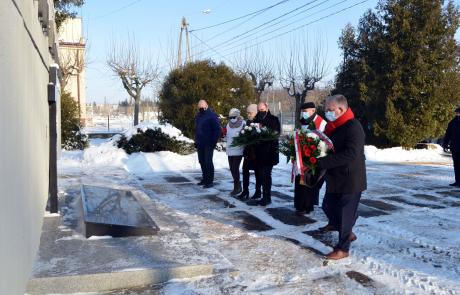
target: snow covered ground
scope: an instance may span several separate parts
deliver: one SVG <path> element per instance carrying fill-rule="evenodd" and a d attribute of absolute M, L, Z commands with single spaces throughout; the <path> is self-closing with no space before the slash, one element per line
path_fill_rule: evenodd
<path fill-rule="evenodd" d="M 352 245 L 350 258 L 324 265 L 320 253 L 329 252 L 337 234 L 320 234 L 315 230 L 326 223 L 326 218 L 319 207 L 306 218 L 297 218 L 293 213 L 293 187 L 290 181 L 291 166 L 280 156 L 281 161 L 273 171 L 273 203 L 266 208 L 249 206 L 228 196 L 232 185 L 225 153 L 215 152 L 214 159 L 217 186 L 206 191 L 191 183 L 201 177 L 196 154 L 182 156 L 170 152 L 127 154 L 116 148 L 112 140 L 95 140 L 85 152 L 63 151 L 59 166 L 61 192 L 65 191 L 71 177 L 103 178 L 116 184 L 128 184 L 140 187 L 151 197 L 176 210 L 178 217 L 187 221 L 191 232 L 204 246 L 215 248 L 232 262 L 239 271 L 238 275 L 221 274 L 211 278 L 173 281 L 161 286 L 131 290 L 115 291 L 109 294 L 308 294 L 460 294 L 460 189 L 453 189 L 447 185 L 453 181 L 453 170 L 450 158 L 439 148 L 435 150 L 404 150 L 399 148 L 380 150 L 373 147 L 366 147 L 368 185 L 360 206 L 360 216 L 354 229 L 359 239 Z M 213 195 L 226 200 L 226 206 L 220 207 L 211 202 Z M 182 183 L 169 183 L 164 180 L 171 176 L 182 177 L 187 180 Z"/>

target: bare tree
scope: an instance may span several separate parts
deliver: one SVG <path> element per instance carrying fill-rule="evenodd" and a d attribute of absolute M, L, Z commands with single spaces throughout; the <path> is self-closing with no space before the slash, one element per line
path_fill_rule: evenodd
<path fill-rule="evenodd" d="M 247 75 L 251 80 L 254 86 L 255 91 L 256 95 L 256 102 L 260 102 L 262 93 L 267 89 L 265 88 L 272 86 L 274 81 L 273 66 L 270 57 L 265 54 L 260 48 L 256 47 L 256 48 L 249 50 L 245 50 L 239 55 L 235 58 L 235 62 L 236 70 L 241 73 Z"/>
<path fill-rule="evenodd" d="M 134 99 L 134 125 L 139 124 L 139 115 L 141 95 L 143 89 L 157 80 L 160 74 L 160 70 L 157 59 L 154 63 L 151 55 L 142 55 L 133 37 L 121 42 L 112 42 L 107 58 L 107 64 L 109 67 L 121 81 L 124 88 L 130 97 Z"/>
<path fill-rule="evenodd" d="M 280 82 L 282 86 L 295 101 L 295 114 L 296 118 L 300 118 L 300 106 L 304 103 L 309 91 L 314 90 L 316 83 L 322 80 L 326 74 L 327 70 L 325 52 L 320 38 L 316 38 L 315 47 L 311 50 L 306 36 L 299 42 L 294 42 L 290 49 L 289 56 L 286 60 L 282 59 L 279 64 Z M 299 123 L 296 119 L 296 126 L 298 127 Z"/>

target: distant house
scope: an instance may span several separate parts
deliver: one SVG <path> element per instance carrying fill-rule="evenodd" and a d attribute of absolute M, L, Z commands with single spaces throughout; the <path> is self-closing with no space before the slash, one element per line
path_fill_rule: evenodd
<path fill-rule="evenodd" d="M 86 42 L 82 33 L 82 18 L 70 18 L 63 23 L 58 33 L 59 59 L 59 65 L 61 73 L 61 90 L 68 92 L 75 100 L 78 103 L 80 112 L 80 120 L 83 126 L 85 125 L 87 117 L 86 113 L 85 70 L 86 66 L 85 61 L 85 56 Z"/>

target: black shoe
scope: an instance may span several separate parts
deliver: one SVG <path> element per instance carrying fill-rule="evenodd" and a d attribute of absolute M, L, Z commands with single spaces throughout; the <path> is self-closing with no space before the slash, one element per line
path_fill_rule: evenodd
<path fill-rule="evenodd" d="M 201 181 L 196 184 L 198 185 L 204 185 L 205 184 L 203 180 L 201 180 Z"/>
<path fill-rule="evenodd" d="M 233 197 L 236 197 L 236 195 L 240 194 L 242 191 L 241 183 L 236 183 L 235 185 L 234 183 L 234 188 L 232 192 L 229 194 Z"/>
<path fill-rule="evenodd" d="M 460 184 L 456 182 L 449 184 L 449 186 L 453 186 L 457 187 L 460 186 Z"/>
<path fill-rule="evenodd" d="M 245 190 L 242 193 L 236 196 L 237 199 L 244 200 L 249 198 L 249 191 Z"/>
<path fill-rule="evenodd" d="M 260 191 L 256 191 L 252 197 L 249 199 L 254 200 L 259 199 L 263 196 L 261 196 L 261 192 Z"/>
<path fill-rule="evenodd" d="M 210 188 L 214 187 L 214 184 L 212 183 L 207 183 L 209 184 L 204 184 L 203 188 Z"/>

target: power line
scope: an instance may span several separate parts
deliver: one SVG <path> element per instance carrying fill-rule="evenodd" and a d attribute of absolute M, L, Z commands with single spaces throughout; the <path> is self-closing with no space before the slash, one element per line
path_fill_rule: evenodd
<path fill-rule="evenodd" d="M 124 9 L 134 5 L 143 0 L 136 0 L 129 3 L 106 14 L 89 19 L 91 20 L 95 20 L 99 19 L 104 18 L 111 15 L 116 13 Z"/>
<path fill-rule="evenodd" d="M 220 43 L 214 46 L 214 48 L 221 47 L 219 46 L 225 45 L 227 46 L 236 42 L 241 41 L 237 39 L 249 32 L 253 31 L 283 17 L 292 13 L 311 4 L 319 0 L 313 0 L 296 8 L 289 11 L 283 14 L 282 15 L 270 20 L 261 25 L 255 27 L 243 33 L 226 40 L 226 41 Z M 311 7 L 309 7 L 294 15 L 295 16 L 313 9 L 313 8 L 317 7 L 326 2 L 330 0 L 326 0 L 324 1 Z M 318 13 L 323 12 L 332 7 L 334 7 L 334 5 L 322 10 L 320 10 L 320 11 L 310 15 L 310 16 Z M 206 52 L 210 50 L 204 50 L 200 52 L 197 54 L 201 54 Z M 300 20 L 290 23 L 290 25 L 300 21 Z M 275 24 L 276 25 L 286 20 L 281 20 L 281 21 Z M 265 27 L 265 29 L 270 28 L 273 26 L 268 26 L 270 27 Z M 235 47 L 232 47 L 230 50 L 239 46 L 241 46 L 239 45 Z M 257 30 L 255 33 L 251 34 L 251 36 L 257 33 Z M 242 38 L 244 39 L 248 37 L 248 36 L 244 37 Z M 344 0 L 347 1 L 349 0 Z"/>
<path fill-rule="evenodd" d="M 205 42 L 199 38 L 193 33 L 190 30 L 189 33 L 197 39 L 203 44 L 210 49 L 216 53 L 225 60 L 227 60 L 231 65 L 231 63 L 226 57 L 221 54 L 214 48 L 210 46 Z"/>
<path fill-rule="evenodd" d="M 350 0 L 343 0 L 339 2 L 329 6 L 319 11 L 310 14 L 306 16 L 307 18 L 328 10 L 331 8 L 335 7 L 348 1 Z M 270 35 L 271 34 L 278 31 L 282 29 L 290 26 L 300 21 L 298 20 L 294 21 L 270 31 Z M 253 33 L 244 37 L 243 39 L 245 39 L 254 35 L 260 32 L 270 28 L 271 27 L 268 27 Z M 244 44 L 239 44 L 234 46 L 227 50 L 231 50 L 240 46 Z M 240 41 L 243 41 L 241 40 L 236 40 L 225 45 L 230 45 Z M 331 0 L 326 0 L 316 5 L 318 6 L 327 2 Z M 281 21 L 276 24 L 283 22 Z"/>
<path fill-rule="evenodd" d="M 284 0 L 264 8 L 250 13 L 236 18 L 225 21 L 220 23 L 205 27 L 192 30 L 188 31 L 191 32 L 198 31 L 208 29 L 226 24 L 237 20 L 242 19 L 249 16 L 256 14 L 262 11 L 265 11 L 282 4 L 287 2 L 291 0 Z"/>
<path fill-rule="evenodd" d="M 279 16 L 264 23 L 253 28 L 242 33 L 216 45 L 216 47 L 218 47 L 242 36 L 250 32 L 268 24 L 279 19 L 292 13 L 313 3 L 319 1 L 317 0 L 313 0 L 306 3 L 287 12 Z"/>
<path fill-rule="evenodd" d="M 241 52 L 240 51 L 249 49 L 277 38 L 293 32 L 300 29 L 325 19 L 343 12 L 359 5 L 369 1 L 370 0 L 364 0 L 342 9 L 322 17 L 310 22 L 303 25 L 297 27 L 291 30 L 281 33 L 270 38 L 256 43 L 252 45 L 236 51 L 223 55 L 226 56 L 232 55 L 239 52 Z"/>

